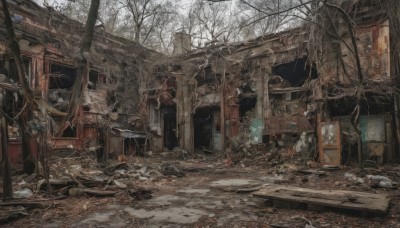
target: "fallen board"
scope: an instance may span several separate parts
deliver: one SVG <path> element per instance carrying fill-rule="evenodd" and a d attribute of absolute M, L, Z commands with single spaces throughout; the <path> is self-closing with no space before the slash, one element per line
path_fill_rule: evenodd
<path fill-rule="evenodd" d="M 343 209 L 362 212 L 378 214 L 383 214 L 387 212 L 390 199 L 389 200 L 385 194 L 375 194 L 360 192 L 337 190 L 318 190 L 295 187 L 275 185 L 266 187 L 258 191 L 253 193 L 254 197 L 269 199 L 284 202 L 297 203 L 301 203 L 313 206 L 320 206 L 328 208 Z"/>

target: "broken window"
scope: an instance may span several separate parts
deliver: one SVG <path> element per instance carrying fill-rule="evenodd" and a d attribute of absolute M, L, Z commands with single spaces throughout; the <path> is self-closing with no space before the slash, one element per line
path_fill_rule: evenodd
<path fill-rule="evenodd" d="M 50 73 L 49 88 L 50 90 L 55 89 L 71 89 L 73 86 L 76 78 L 77 72 L 75 68 L 70 67 L 53 63 L 52 63 L 50 67 Z"/>
<path fill-rule="evenodd" d="M 288 63 L 281 64 L 273 67 L 272 70 L 273 75 L 277 75 L 281 77 L 285 80 L 289 82 L 291 87 L 298 87 L 302 86 L 307 79 L 313 79 L 317 78 L 317 72 L 315 66 L 311 67 L 306 63 L 307 59 L 305 58 L 300 58 Z"/>
<path fill-rule="evenodd" d="M 208 65 L 204 70 L 198 73 L 195 77 L 195 78 L 198 82 L 198 86 L 204 85 L 205 84 L 219 82 L 221 77 L 221 75 L 213 72 L 212 69 L 211 65 Z"/>
<path fill-rule="evenodd" d="M 76 137 L 77 133 L 76 131 L 76 127 L 74 126 L 70 126 L 66 128 L 63 133 L 62 137 Z"/>
<path fill-rule="evenodd" d="M 77 75 L 77 69 L 70 66 L 68 66 L 55 63 L 50 63 L 49 82 L 49 104 L 58 110 L 63 112 L 67 112 L 69 107 L 69 101 L 71 97 L 72 93 L 72 88 L 75 82 Z M 76 126 L 67 126 L 63 132 L 62 137 L 66 137 L 70 138 L 77 137 L 77 130 Z M 53 134 L 57 134 L 60 126 L 59 125 L 63 119 L 60 117 L 53 117 Z"/>
<path fill-rule="evenodd" d="M 5 75 L 9 78 L 11 82 L 19 82 L 19 79 L 17 67 L 14 59 L 8 58 L 7 56 L 0 60 L 0 73 Z M 29 58 L 23 57 L 23 66 L 24 66 L 27 77 L 28 82 L 31 83 L 31 59 Z"/>
<path fill-rule="evenodd" d="M 257 100 L 258 99 L 254 96 L 242 96 L 244 97 L 240 97 L 239 102 L 240 122 L 241 120 L 241 123 L 246 115 L 250 115 L 252 118 L 252 110 L 253 112 L 256 106 Z"/>

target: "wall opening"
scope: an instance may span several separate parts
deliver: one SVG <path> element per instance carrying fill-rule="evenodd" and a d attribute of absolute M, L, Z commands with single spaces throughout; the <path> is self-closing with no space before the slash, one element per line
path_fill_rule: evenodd
<path fill-rule="evenodd" d="M 250 96 L 252 97 L 243 97 L 239 98 L 239 105 L 240 119 L 241 123 L 243 121 L 243 117 L 247 114 L 246 113 L 252 110 L 256 107 L 257 99 L 255 96 Z"/>
<path fill-rule="evenodd" d="M 168 150 L 172 150 L 174 147 L 178 146 L 178 140 L 176 136 L 176 124 L 177 126 L 176 119 L 176 106 L 165 106 L 167 107 L 163 107 L 162 111 L 163 113 L 164 129 L 164 141 L 164 145 Z"/>
<path fill-rule="evenodd" d="M 75 82 L 77 75 L 77 71 L 74 67 L 59 64 L 55 63 L 51 63 L 49 71 L 49 104 L 58 110 L 63 112 L 67 112 L 69 107 L 69 101 L 71 97 L 72 93 L 72 88 Z M 65 128 L 61 137 L 72 138 L 77 137 L 77 126 L 69 126 Z M 62 120 L 62 117 L 53 117 L 54 123 L 54 129 L 57 129 L 64 126 L 59 126 Z M 57 133 L 58 131 L 53 129 L 53 133 Z"/>
<path fill-rule="evenodd" d="M 278 75 L 289 82 L 291 87 L 301 87 L 308 78 L 312 79 L 316 79 L 318 75 L 315 66 L 310 67 L 307 63 L 307 58 L 299 58 L 291 62 L 278 65 L 273 67 L 272 70 L 273 75 Z"/>
<path fill-rule="evenodd" d="M 0 73 L 5 75 L 9 78 L 11 82 L 19 82 L 19 78 L 16 64 L 14 59 L 8 57 L 4 57 L 6 58 L 0 60 Z M 28 78 L 27 78 L 29 83 L 31 83 L 31 59 L 26 57 L 23 57 L 23 65 Z"/>
<path fill-rule="evenodd" d="M 76 131 L 77 131 L 76 127 L 74 126 L 70 126 L 66 128 L 63 132 L 62 138 L 63 137 L 76 137 L 77 133 Z"/>
<path fill-rule="evenodd" d="M 50 66 L 50 68 L 49 89 L 70 89 L 73 87 L 77 74 L 77 70 L 74 68 L 66 66 L 53 63 Z"/>
<path fill-rule="evenodd" d="M 219 74 L 215 74 L 212 69 L 211 65 L 209 65 L 205 67 L 203 71 L 199 72 L 195 77 L 195 78 L 198 82 L 198 86 L 200 86 L 206 84 L 210 84 L 215 83 L 220 81 L 221 75 Z"/>
<path fill-rule="evenodd" d="M 213 108 L 200 108 L 196 110 L 196 112 L 193 117 L 194 137 L 194 148 L 197 149 L 208 150 L 212 150 L 213 148 L 213 144 L 212 146 L 213 140 L 212 141 L 213 133 L 213 119 L 214 113 L 212 109 Z"/>

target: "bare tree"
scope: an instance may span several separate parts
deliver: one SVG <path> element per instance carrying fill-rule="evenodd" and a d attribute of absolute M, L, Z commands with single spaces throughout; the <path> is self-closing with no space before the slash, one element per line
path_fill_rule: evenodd
<path fill-rule="evenodd" d="M 153 31 L 155 26 L 160 22 L 162 14 L 167 13 L 165 8 L 161 1 L 151 0 L 122 0 L 119 2 L 130 14 L 130 18 L 133 22 L 134 40 L 139 43 L 145 43 Z M 164 1 L 164 4 L 168 2 Z"/>
<path fill-rule="evenodd" d="M 72 91 L 72 96 L 70 101 L 70 105 L 68 110 L 68 114 L 63 120 L 60 125 L 60 129 L 58 133 L 61 136 L 64 130 L 68 125 L 73 123 L 77 115 L 79 108 L 83 101 L 83 97 L 85 97 L 81 95 L 87 90 L 87 86 L 89 81 L 90 61 L 90 50 L 93 38 L 94 30 L 95 25 L 98 17 L 98 11 L 100 4 L 100 0 L 91 0 L 91 3 L 86 23 L 86 29 L 83 35 L 80 47 L 80 54 L 79 58 L 77 62 L 77 77 L 74 84 Z"/>
<path fill-rule="evenodd" d="M 7 2 L 6 0 L 2 0 L 3 11 L 4 15 L 5 26 L 7 30 L 7 43 L 10 50 L 15 60 L 17 68 L 18 73 L 19 81 L 22 87 L 24 98 L 24 107 L 28 107 L 32 105 L 34 101 L 32 90 L 30 89 L 22 59 L 21 54 L 20 48 L 14 30 Z M 7 130 L 8 122 L 4 114 L 5 113 L 1 113 L 0 118 L 1 149 L 2 156 L 3 176 L 3 198 L 12 197 L 13 193 L 12 188 L 12 179 L 10 167 L 10 163 L 8 155 L 8 128 Z M 5 98 L 6 92 L 2 91 L 0 103 L 4 109 L 5 102 Z M 25 128 L 27 124 L 26 121 L 19 122 L 24 125 L 23 128 Z M 25 114 L 27 110 L 23 108 L 20 112 Z M 2 78 L 2 82 L 6 81 Z"/>

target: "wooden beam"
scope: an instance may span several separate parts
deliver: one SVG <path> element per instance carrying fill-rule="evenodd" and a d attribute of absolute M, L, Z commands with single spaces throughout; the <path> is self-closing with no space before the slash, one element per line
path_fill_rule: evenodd
<path fill-rule="evenodd" d="M 265 188 L 253 193 L 254 197 L 262 198 L 293 203 L 302 203 L 311 206 L 320 206 L 328 208 L 340 209 L 363 212 L 382 215 L 386 213 L 389 207 L 389 203 L 390 199 L 384 194 L 376 194 L 361 192 L 338 190 L 318 190 L 295 187 L 278 185 L 276 186 L 272 186 Z"/>

